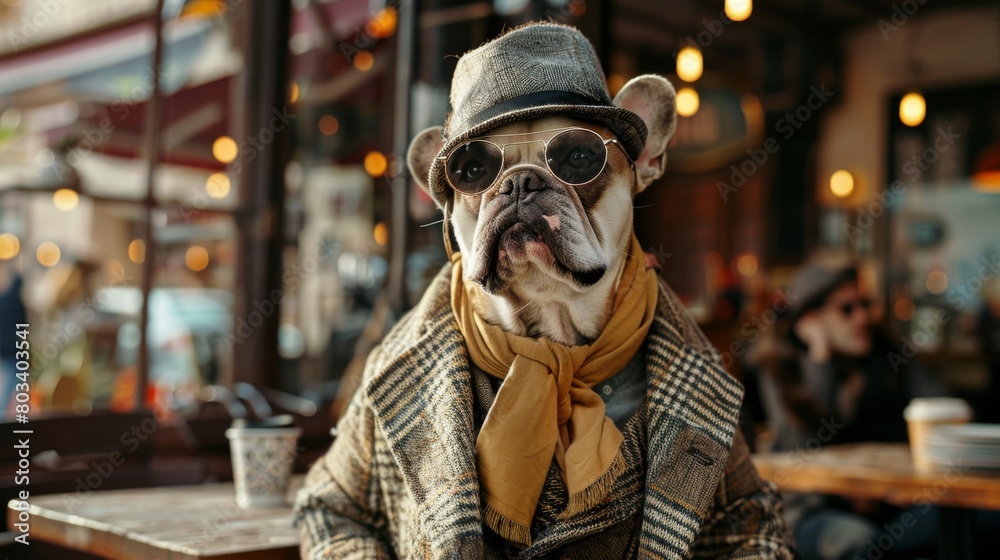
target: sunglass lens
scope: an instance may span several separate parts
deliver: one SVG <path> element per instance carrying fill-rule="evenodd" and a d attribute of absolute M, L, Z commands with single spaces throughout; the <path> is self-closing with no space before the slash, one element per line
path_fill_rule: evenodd
<path fill-rule="evenodd" d="M 458 191 L 465 194 L 477 194 L 485 191 L 492 185 L 498 175 L 502 165 L 503 155 L 497 146 L 483 141 L 472 141 L 464 144 L 455 149 L 448 157 L 446 163 L 446 175 L 452 186 Z"/>
<path fill-rule="evenodd" d="M 842 304 L 840 309 L 844 316 L 852 316 L 856 310 L 869 310 L 871 302 L 867 300 L 860 300 L 856 302 L 847 302 Z"/>
<path fill-rule="evenodd" d="M 549 168 L 560 181 L 570 185 L 580 185 L 593 180 L 603 171 L 607 158 L 607 149 L 602 137 L 594 132 L 583 130 L 571 130 L 559 134 L 552 138 L 548 144 L 546 151 L 546 157 Z"/>

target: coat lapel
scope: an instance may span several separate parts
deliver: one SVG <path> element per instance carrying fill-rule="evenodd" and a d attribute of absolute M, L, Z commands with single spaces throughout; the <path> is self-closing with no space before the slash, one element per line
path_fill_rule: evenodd
<path fill-rule="evenodd" d="M 690 345 L 692 335 L 685 336 L 685 327 L 696 329 L 675 298 L 661 283 L 659 308 L 647 341 L 648 451 L 643 525 L 640 540 L 639 558 L 685 558 L 700 530 L 725 467 L 736 429 L 742 395 L 742 386 L 710 358 Z"/>
<path fill-rule="evenodd" d="M 400 322 L 412 333 L 396 339 L 406 341 L 402 347 L 390 349 L 392 357 L 379 368 L 367 390 L 375 416 L 412 497 L 411 522 L 421 537 L 427 540 L 429 549 L 414 555 L 438 558 L 477 558 L 482 556 L 482 531 L 478 480 L 476 475 L 471 375 L 462 336 L 452 318 L 450 306 L 437 301 Z"/>
<path fill-rule="evenodd" d="M 380 365 L 367 388 L 369 401 L 414 503 L 411 522 L 430 547 L 425 554 L 435 558 L 480 558 L 484 552 L 479 490 L 475 464 L 474 402 L 469 362 L 461 334 L 452 316 L 447 287 L 448 270 L 442 271 L 417 310 L 396 325 L 403 333 L 382 345 L 389 357 Z M 645 346 L 648 384 L 647 467 L 639 557 L 644 558 L 685 558 L 702 525 L 723 472 L 735 432 L 742 393 L 740 384 L 701 351 L 692 348 L 689 327 L 694 328 L 671 292 L 661 283 L 657 313 Z"/>

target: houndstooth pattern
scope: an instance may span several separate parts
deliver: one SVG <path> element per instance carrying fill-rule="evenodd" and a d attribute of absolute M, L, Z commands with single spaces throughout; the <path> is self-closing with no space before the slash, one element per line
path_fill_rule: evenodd
<path fill-rule="evenodd" d="M 301 556 L 308 559 L 473 559 L 497 557 L 494 547 L 485 547 L 475 457 L 474 393 L 470 365 L 459 329 L 452 316 L 449 297 L 450 265 L 444 267 L 417 307 L 404 317 L 368 359 L 363 383 L 339 424 L 339 435 L 328 453 L 312 467 L 296 503 L 296 519 L 302 535 Z M 736 427 L 742 387 L 719 366 L 718 356 L 668 288 L 661 281 L 656 318 L 645 343 L 648 393 L 641 418 L 644 429 L 645 458 L 630 461 L 630 469 L 618 482 L 614 498 L 568 520 L 558 521 L 552 516 L 561 510 L 558 496 L 543 497 L 536 516 L 536 542 L 512 556 L 523 558 L 683 558 L 787 559 L 792 557 L 774 486 L 759 479 Z"/>

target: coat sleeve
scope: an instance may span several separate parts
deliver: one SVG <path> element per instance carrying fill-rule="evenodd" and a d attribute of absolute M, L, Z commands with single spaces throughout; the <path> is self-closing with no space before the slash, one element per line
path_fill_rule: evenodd
<path fill-rule="evenodd" d="M 692 556 L 696 559 L 757 560 L 790 560 L 798 557 L 790 534 L 781 516 L 781 502 L 775 486 L 772 482 L 761 479 L 751 461 L 749 451 L 741 433 L 737 431 L 732 449 L 726 467 L 726 471 L 715 494 L 713 507 L 692 547 Z"/>
<path fill-rule="evenodd" d="M 302 490 L 298 494 L 295 507 L 295 521 L 300 531 L 301 541 L 300 548 L 301 558 L 308 560 L 349 560 L 390 559 L 395 557 L 387 536 L 386 521 L 378 472 L 374 464 L 375 449 L 378 430 L 363 389 L 356 392 L 338 426 L 338 435 L 329 451 L 311 467 Z M 377 348 L 368 359 L 366 378 L 377 359 Z"/>

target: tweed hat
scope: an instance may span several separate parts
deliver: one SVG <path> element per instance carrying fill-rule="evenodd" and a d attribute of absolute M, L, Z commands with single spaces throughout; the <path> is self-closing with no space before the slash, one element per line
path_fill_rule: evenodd
<path fill-rule="evenodd" d="M 464 54 L 459 60 L 453 77 L 450 99 L 452 109 L 444 129 L 444 145 L 438 156 L 447 154 L 453 147 L 493 129 L 512 122 L 548 116 L 569 116 L 604 124 L 613 130 L 632 160 L 638 158 L 645 144 L 647 133 L 646 125 L 636 113 L 613 105 L 601 66 L 593 47 L 583 34 L 574 27 L 552 23 L 532 23 L 517 28 Z M 429 170 L 429 188 L 436 199 L 446 199 L 451 191 L 445 178 L 443 161 L 434 159 Z"/>
<path fill-rule="evenodd" d="M 828 296 L 836 289 L 847 282 L 857 282 L 859 274 L 857 261 L 850 256 L 836 255 L 817 255 L 807 261 L 788 285 L 788 293 L 793 299 L 788 311 L 788 321 L 792 326 L 807 312 L 822 305 Z M 800 347 L 805 348 L 806 344 L 799 339 L 792 328 L 787 332 L 788 340 Z"/>

